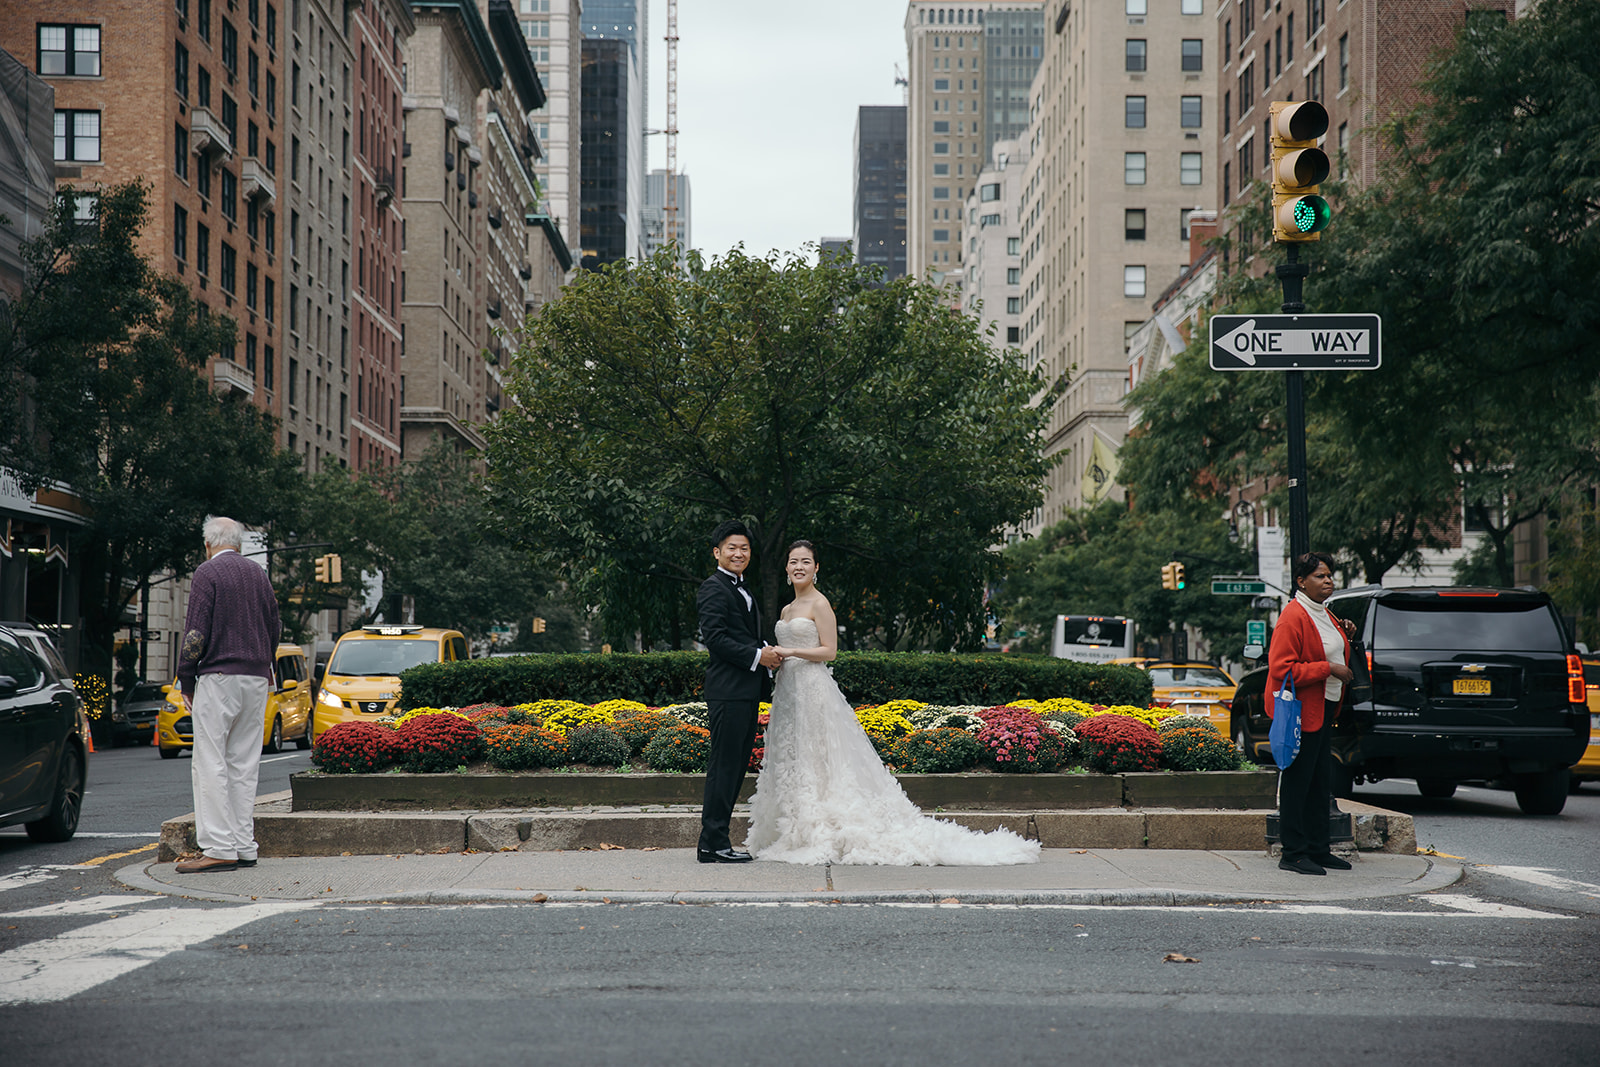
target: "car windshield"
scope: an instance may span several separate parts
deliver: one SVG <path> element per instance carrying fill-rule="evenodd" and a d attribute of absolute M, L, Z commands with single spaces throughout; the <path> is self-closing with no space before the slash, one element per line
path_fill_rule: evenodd
<path fill-rule="evenodd" d="M 413 666 L 439 661 L 439 648 L 436 639 L 365 639 L 340 642 L 326 671 L 331 675 L 360 676 L 396 676 Z"/>
<path fill-rule="evenodd" d="M 1187 686 L 1207 688 L 1222 688 L 1231 687 L 1235 684 L 1230 677 L 1220 670 L 1207 667 L 1154 667 L 1149 670 L 1154 686 L 1160 688 L 1168 688 L 1176 686 Z"/>
<path fill-rule="evenodd" d="M 1460 602 L 1379 602 L 1372 641 L 1375 649 L 1419 649 L 1480 652 L 1557 651 L 1566 645 L 1554 614 L 1545 604 L 1495 600 L 1486 596 L 1468 608 Z"/>
<path fill-rule="evenodd" d="M 150 702 L 163 700 L 164 696 L 161 686 L 149 683 L 135 685 L 126 698 L 130 702 Z"/>

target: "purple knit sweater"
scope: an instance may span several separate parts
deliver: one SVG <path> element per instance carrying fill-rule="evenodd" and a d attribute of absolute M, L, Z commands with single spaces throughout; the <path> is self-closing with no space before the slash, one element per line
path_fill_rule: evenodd
<path fill-rule="evenodd" d="M 177 674 L 182 693 L 192 701 L 196 677 L 202 674 L 255 675 L 273 682 L 275 650 L 282 631 L 275 594 L 262 568 L 230 549 L 201 564 L 193 574 Z"/>

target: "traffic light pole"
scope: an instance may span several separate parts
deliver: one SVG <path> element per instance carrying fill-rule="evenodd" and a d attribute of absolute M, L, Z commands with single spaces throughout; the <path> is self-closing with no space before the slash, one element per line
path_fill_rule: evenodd
<path fill-rule="evenodd" d="M 1304 371 L 1292 369 L 1284 372 L 1286 386 L 1290 528 L 1290 555 L 1293 560 L 1310 551 L 1305 435 Z M 1287 247 L 1287 261 L 1275 268 L 1283 290 L 1282 314 L 1303 314 L 1306 309 L 1303 300 L 1303 282 L 1309 272 L 1308 264 L 1299 263 L 1297 243 L 1289 243 Z"/>

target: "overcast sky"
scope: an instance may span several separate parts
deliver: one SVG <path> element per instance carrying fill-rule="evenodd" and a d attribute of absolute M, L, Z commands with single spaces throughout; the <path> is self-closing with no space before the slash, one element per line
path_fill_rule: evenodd
<path fill-rule="evenodd" d="M 902 90 L 894 84 L 895 64 L 905 65 L 904 0 L 812 0 L 806 3 L 780 3 L 769 0 L 679 0 L 679 168 L 691 178 L 693 245 L 709 255 L 721 254 L 742 241 L 750 253 L 794 249 L 825 236 L 849 236 L 851 229 L 852 140 L 858 106 L 902 104 Z M 649 128 L 664 129 L 666 94 L 666 0 L 650 0 Z M 648 136 L 650 169 L 665 166 L 665 138 Z"/>

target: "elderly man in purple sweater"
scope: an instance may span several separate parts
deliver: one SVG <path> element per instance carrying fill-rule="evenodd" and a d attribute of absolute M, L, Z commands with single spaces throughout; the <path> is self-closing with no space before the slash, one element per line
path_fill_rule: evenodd
<path fill-rule="evenodd" d="M 266 701 L 273 678 L 275 652 L 281 631 L 277 600 L 262 567 L 240 555 L 243 527 L 233 519 L 208 516 L 203 528 L 207 559 L 193 574 L 178 669 L 179 684 L 191 714 L 194 742 L 191 770 L 197 841 L 203 856 L 177 864 L 178 873 L 232 870 L 257 864 L 257 846 L 253 832 L 253 810 L 257 787 Z"/>

